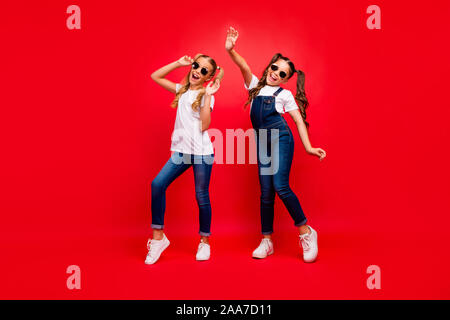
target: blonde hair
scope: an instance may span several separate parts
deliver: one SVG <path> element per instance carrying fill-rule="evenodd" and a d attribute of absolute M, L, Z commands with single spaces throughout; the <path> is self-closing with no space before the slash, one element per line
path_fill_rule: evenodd
<path fill-rule="evenodd" d="M 213 67 L 210 77 L 213 78 L 217 70 L 219 70 L 218 74 L 213 81 L 219 80 L 220 82 L 223 77 L 224 73 L 222 68 L 218 67 L 215 61 L 211 57 L 202 54 L 198 54 L 194 57 L 194 61 L 202 57 L 208 60 L 208 61 Z M 177 93 L 171 105 L 172 108 L 177 108 L 179 100 L 182 95 L 189 90 L 190 85 L 189 78 L 191 71 L 184 78 L 184 84 Z M 206 91 L 205 87 L 202 87 L 195 100 L 192 104 L 192 109 L 197 112 L 200 106 L 201 101 Z"/>

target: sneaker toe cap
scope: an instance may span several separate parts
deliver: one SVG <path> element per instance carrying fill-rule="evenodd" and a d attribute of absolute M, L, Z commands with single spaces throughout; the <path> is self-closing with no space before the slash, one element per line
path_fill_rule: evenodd
<path fill-rule="evenodd" d="M 303 254 L 303 258 L 305 262 L 314 262 L 316 260 L 318 253 L 317 251 L 311 251 Z"/>

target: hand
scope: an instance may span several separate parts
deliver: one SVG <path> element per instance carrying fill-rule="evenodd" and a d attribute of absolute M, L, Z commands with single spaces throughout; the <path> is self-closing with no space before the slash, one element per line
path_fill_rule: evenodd
<path fill-rule="evenodd" d="M 308 154 L 318 156 L 320 161 L 324 159 L 326 157 L 326 153 L 323 149 L 319 148 L 310 148 L 307 152 Z"/>
<path fill-rule="evenodd" d="M 206 94 L 211 96 L 212 95 L 217 92 L 220 86 L 220 82 L 217 78 L 214 82 L 211 82 L 207 85 L 206 90 Z"/>
<path fill-rule="evenodd" d="M 186 55 L 182 57 L 178 60 L 176 61 L 182 66 L 187 66 L 193 63 L 195 61 L 189 56 Z"/>
<path fill-rule="evenodd" d="M 237 30 L 236 30 L 232 27 L 230 27 L 227 32 L 227 36 L 225 46 L 226 50 L 229 51 L 233 49 L 235 45 L 239 35 Z"/>

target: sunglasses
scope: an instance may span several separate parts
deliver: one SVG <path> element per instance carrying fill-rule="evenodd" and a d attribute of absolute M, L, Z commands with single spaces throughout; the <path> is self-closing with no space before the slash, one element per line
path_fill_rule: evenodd
<path fill-rule="evenodd" d="M 286 72 L 282 71 L 280 71 L 279 74 L 280 78 L 284 79 L 287 75 Z M 272 64 L 270 68 L 271 68 L 272 71 L 276 71 L 280 68 L 277 65 L 273 64 Z"/>
<path fill-rule="evenodd" d="M 204 76 L 208 74 L 208 69 L 204 67 L 200 69 L 200 71 L 203 76 L 204 74 Z M 197 69 L 199 68 L 199 64 L 197 62 L 193 62 L 192 65 L 192 69 L 196 70 Z"/>

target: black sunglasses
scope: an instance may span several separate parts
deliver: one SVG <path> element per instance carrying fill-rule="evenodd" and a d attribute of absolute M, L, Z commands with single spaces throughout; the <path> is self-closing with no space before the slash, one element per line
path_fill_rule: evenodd
<path fill-rule="evenodd" d="M 204 74 L 204 76 L 208 74 L 208 69 L 204 67 L 200 69 L 200 71 L 203 76 Z M 192 68 L 194 69 L 198 69 L 199 68 L 199 64 L 197 62 L 193 62 L 192 64 Z"/>
<path fill-rule="evenodd" d="M 287 75 L 286 72 L 282 71 L 280 71 L 279 74 L 280 78 L 284 79 Z M 271 65 L 271 69 L 272 71 L 276 71 L 280 68 L 277 65 L 273 64 Z"/>

